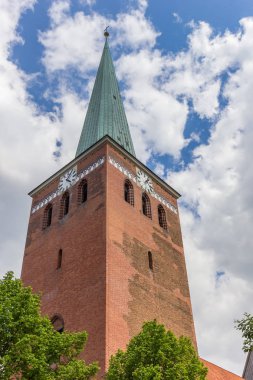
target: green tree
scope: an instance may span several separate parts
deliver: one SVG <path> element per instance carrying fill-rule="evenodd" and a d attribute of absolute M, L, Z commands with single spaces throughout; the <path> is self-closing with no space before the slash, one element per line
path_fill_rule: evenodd
<path fill-rule="evenodd" d="M 55 331 L 50 321 L 47 317 L 42 317 L 40 313 L 40 296 L 33 294 L 31 287 L 24 287 L 21 281 L 14 278 L 12 272 L 8 272 L 0 282 L 0 380 L 6 380 L 17 378 L 24 380 L 34 379 L 39 380 L 83 380 L 90 379 L 97 372 L 98 367 L 96 363 L 86 365 L 84 361 L 76 359 L 82 351 L 87 340 L 87 332 L 73 333 L 64 332 L 62 333 Z"/>
<path fill-rule="evenodd" d="M 248 352 L 253 350 L 253 317 L 252 315 L 248 313 L 244 313 L 244 318 L 243 318 L 240 320 L 236 320 L 235 323 L 236 329 L 242 332 L 243 344 L 243 350 L 244 352 Z"/>
<path fill-rule="evenodd" d="M 109 368 L 106 377 L 107 380 L 195 380 L 202 380 L 206 379 L 207 370 L 199 359 L 190 340 L 185 337 L 176 338 L 174 334 L 170 331 L 166 331 L 164 326 L 153 321 L 144 323 L 144 324 L 141 332 L 130 341 L 125 352 L 119 350 L 115 355 L 111 357 Z"/>

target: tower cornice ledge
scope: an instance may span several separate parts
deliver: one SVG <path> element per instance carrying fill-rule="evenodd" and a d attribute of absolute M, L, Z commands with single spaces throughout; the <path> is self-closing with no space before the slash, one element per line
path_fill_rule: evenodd
<path fill-rule="evenodd" d="M 28 193 L 28 195 L 32 197 L 46 186 L 49 184 L 59 176 L 65 172 L 70 168 L 76 164 L 93 151 L 97 149 L 105 143 L 107 142 L 111 145 L 122 154 L 126 157 L 131 160 L 141 169 L 148 173 L 149 176 L 163 188 L 166 192 L 167 190 L 176 200 L 182 195 L 179 193 L 157 175 L 154 173 L 145 165 L 134 156 L 127 151 L 108 135 L 106 135 L 90 147 L 84 152 L 82 153 L 63 167 L 58 171 L 51 176 L 45 181 Z"/>

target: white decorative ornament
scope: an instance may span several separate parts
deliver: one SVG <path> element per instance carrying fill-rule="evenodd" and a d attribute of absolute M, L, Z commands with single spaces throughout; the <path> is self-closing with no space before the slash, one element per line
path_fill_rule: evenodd
<path fill-rule="evenodd" d="M 137 177 L 137 181 L 140 186 L 142 187 L 144 191 L 151 193 L 153 193 L 154 189 L 153 190 L 153 185 L 152 181 L 148 176 L 148 175 L 138 168 L 136 168 Z"/>
<path fill-rule="evenodd" d="M 64 191 L 69 188 L 73 183 L 74 185 L 77 175 L 77 168 L 76 166 L 74 167 L 68 171 L 62 176 L 61 176 L 58 188 L 59 188 L 60 191 Z"/>
<path fill-rule="evenodd" d="M 59 185 L 57 190 L 50 194 L 32 208 L 31 212 L 32 214 L 38 210 L 46 204 L 50 199 L 54 199 L 55 198 L 68 188 L 72 186 L 77 183 L 80 179 L 94 170 L 105 162 L 105 157 L 100 157 L 95 163 L 91 165 L 87 168 L 83 170 L 77 175 L 77 168 L 76 166 L 71 169 L 64 174 L 60 179 Z"/>
<path fill-rule="evenodd" d="M 109 163 L 122 172 L 131 180 L 136 183 L 140 184 L 140 182 L 138 178 L 138 172 L 139 170 L 142 174 L 139 174 L 139 179 L 141 176 L 142 180 L 141 181 L 145 183 L 146 187 L 148 182 L 147 180 L 148 176 L 139 169 L 137 167 L 137 176 L 134 175 L 136 174 L 131 173 L 113 158 L 114 157 L 109 156 Z M 166 207 L 176 214 L 177 214 L 177 210 L 176 207 L 160 195 L 154 191 L 153 186 L 151 179 L 149 179 L 151 183 L 151 187 L 149 184 L 149 187 L 153 190 L 147 190 L 145 191 L 149 191 L 151 196 L 163 203 Z M 145 176 L 144 179 L 142 173 Z"/>

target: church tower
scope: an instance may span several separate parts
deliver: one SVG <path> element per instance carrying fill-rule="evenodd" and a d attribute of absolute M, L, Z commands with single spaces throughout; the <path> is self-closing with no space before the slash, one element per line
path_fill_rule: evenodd
<path fill-rule="evenodd" d="M 98 361 L 101 368 L 101 376 L 107 368 L 110 356 L 119 348 L 125 348 L 130 338 L 139 332 L 144 321 L 156 319 L 179 336 L 184 335 L 189 336 L 196 348 L 195 334 L 177 203 L 180 194 L 166 183 L 137 159 L 135 153 L 107 41 L 108 34 L 105 32 L 106 40 L 75 158 L 60 170 L 30 192 L 32 203 L 22 270 L 22 280 L 42 295 L 42 312 L 50 317 L 56 329 L 74 331 L 86 330 L 90 336 L 84 355 L 87 362 Z"/>

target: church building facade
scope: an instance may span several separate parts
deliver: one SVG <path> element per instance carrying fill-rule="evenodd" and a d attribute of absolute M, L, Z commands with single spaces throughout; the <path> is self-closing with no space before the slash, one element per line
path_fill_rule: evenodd
<path fill-rule="evenodd" d="M 31 285 L 34 291 L 42 293 L 42 313 L 48 315 L 57 330 L 81 331 L 86 330 L 90 336 L 83 356 L 87 362 L 98 361 L 101 368 L 100 377 L 105 373 L 110 357 L 119 348 L 124 349 L 130 338 L 139 332 L 144 321 L 156 319 L 177 335 L 188 336 L 197 348 L 181 231 L 177 202 L 180 194 L 139 161 L 136 157 L 111 57 L 106 34 L 106 40 L 75 158 L 51 177 L 30 192 L 32 203 L 21 277 L 26 285 Z M 204 362 L 209 368 L 208 379 L 240 379 L 241 377 L 232 374 L 208 362 Z"/>

